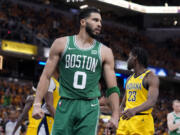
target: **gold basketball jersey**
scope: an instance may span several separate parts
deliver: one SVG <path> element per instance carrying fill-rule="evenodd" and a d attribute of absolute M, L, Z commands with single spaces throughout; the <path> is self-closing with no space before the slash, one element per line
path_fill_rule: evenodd
<path fill-rule="evenodd" d="M 136 107 L 142 104 L 146 101 L 147 101 L 148 95 L 148 91 L 145 87 L 144 89 L 143 82 L 143 80 L 146 75 L 147 74 L 151 71 L 149 70 L 146 71 L 140 75 L 136 77 L 134 76 L 135 74 L 132 75 L 129 79 L 126 85 L 126 105 L 125 110 Z M 140 113 L 150 113 L 152 112 L 152 108 L 151 108 L 147 110 Z"/>
<path fill-rule="evenodd" d="M 53 76 L 52 78 L 54 82 L 56 87 L 55 88 L 53 92 L 53 106 L 56 110 L 56 107 L 60 97 L 59 92 L 59 83 Z"/>
<path fill-rule="evenodd" d="M 37 120 L 32 117 L 33 105 L 32 105 L 28 113 L 28 117 L 29 123 L 28 127 L 37 127 L 38 129 L 39 124 L 41 121 L 41 119 Z M 34 96 L 35 96 L 35 95 L 34 94 Z"/>
<path fill-rule="evenodd" d="M 28 113 L 28 117 L 29 123 L 27 128 L 26 135 L 37 135 L 38 133 L 38 128 L 40 123 L 42 119 L 37 120 L 32 117 L 33 105 L 32 105 Z"/>
<path fill-rule="evenodd" d="M 59 93 L 59 83 L 53 76 L 52 78 L 55 84 L 55 89 L 53 91 L 53 106 L 56 110 L 57 104 L 60 98 Z M 52 117 L 46 116 L 47 123 L 48 127 L 49 133 L 51 133 L 54 121 L 54 119 Z"/>

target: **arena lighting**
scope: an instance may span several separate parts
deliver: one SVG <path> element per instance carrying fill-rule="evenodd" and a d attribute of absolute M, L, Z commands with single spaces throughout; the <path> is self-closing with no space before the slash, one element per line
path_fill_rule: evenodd
<path fill-rule="evenodd" d="M 3 68 L 3 57 L 4 56 L 0 55 L 0 70 L 4 69 Z"/>
<path fill-rule="evenodd" d="M 147 13 L 147 14 L 151 13 L 151 14 L 155 13 L 155 14 L 157 13 L 164 14 L 171 13 L 169 14 L 174 13 L 180 13 L 180 6 L 146 6 L 138 4 L 131 2 L 130 2 L 123 0 L 98 0 L 98 1 L 113 5 L 117 6 L 131 10 L 143 13 Z"/>
<path fill-rule="evenodd" d="M 11 31 L 9 29 L 7 33 L 10 34 L 11 34 Z"/>
<path fill-rule="evenodd" d="M 71 8 L 70 11 L 74 14 L 78 14 L 80 12 L 76 9 Z"/>
<path fill-rule="evenodd" d="M 115 73 L 117 77 L 121 77 L 122 75 L 123 74 L 117 73 Z"/>
<path fill-rule="evenodd" d="M 180 73 L 177 72 L 175 73 L 176 77 L 180 77 Z"/>
<path fill-rule="evenodd" d="M 40 61 L 39 60 L 38 64 L 44 66 L 46 65 L 46 62 Z"/>
<path fill-rule="evenodd" d="M 125 88 L 127 79 L 127 76 L 124 75 L 120 73 L 115 73 L 117 77 L 119 77 L 123 79 L 123 88 Z"/>
<path fill-rule="evenodd" d="M 127 62 L 125 61 L 119 60 L 115 60 L 115 67 L 116 69 L 120 69 L 127 70 Z"/>
<path fill-rule="evenodd" d="M 166 8 L 167 6 L 168 8 L 168 3 L 167 2 L 164 4 Z"/>
<path fill-rule="evenodd" d="M 162 76 L 167 76 L 167 74 L 164 69 L 160 69 L 157 73 L 157 75 Z"/>
<path fill-rule="evenodd" d="M 47 47 L 43 48 L 44 52 L 44 57 L 47 57 L 45 58 L 49 57 L 50 48 L 45 48 Z"/>
<path fill-rule="evenodd" d="M 173 25 L 176 26 L 178 22 L 177 20 L 174 20 Z"/>
<path fill-rule="evenodd" d="M 83 2 L 85 0 L 66 0 L 67 3 L 72 2 Z"/>
<path fill-rule="evenodd" d="M 123 81 L 123 86 L 125 89 L 126 86 L 127 78 L 124 78 Z"/>
<path fill-rule="evenodd" d="M 166 70 L 162 68 L 150 67 L 147 68 L 150 70 L 154 73 L 159 76 L 166 77 L 168 75 Z"/>
<path fill-rule="evenodd" d="M 80 9 L 83 9 L 88 7 L 87 3 L 86 5 L 84 5 L 80 6 Z"/>
<path fill-rule="evenodd" d="M 31 44 L 16 42 L 14 41 L 2 40 L 1 45 L 1 49 L 4 51 L 14 52 L 17 53 L 21 53 L 29 55 L 36 55 L 38 54 L 38 50 L 37 46 Z"/>

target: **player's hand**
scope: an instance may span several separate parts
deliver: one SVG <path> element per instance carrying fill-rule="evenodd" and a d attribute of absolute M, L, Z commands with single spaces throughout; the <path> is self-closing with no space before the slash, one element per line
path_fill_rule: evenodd
<path fill-rule="evenodd" d="M 32 117 L 36 119 L 40 119 L 44 117 L 44 112 L 41 108 L 41 106 L 34 106 L 33 109 Z"/>
<path fill-rule="evenodd" d="M 119 116 L 120 117 L 122 117 L 123 113 L 123 111 L 120 111 Z"/>
<path fill-rule="evenodd" d="M 111 135 L 113 131 L 114 133 L 118 127 L 119 119 L 119 117 L 115 118 L 116 117 L 111 117 L 111 118 L 106 125 L 105 132 L 106 135 Z"/>
<path fill-rule="evenodd" d="M 129 119 L 136 114 L 136 111 L 133 109 L 128 109 L 122 112 L 122 119 L 127 120 Z"/>

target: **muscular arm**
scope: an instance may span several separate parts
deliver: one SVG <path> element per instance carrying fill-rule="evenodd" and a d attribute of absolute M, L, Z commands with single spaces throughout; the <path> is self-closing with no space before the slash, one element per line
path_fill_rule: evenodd
<path fill-rule="evenodd" d="M 40 108 L 40 106 L 39 104 L 41 103 L 42 99 L 45 95 L 46 94 L 50 83 L 50 79 L 53 73 L 54 72 L 58 62 L 60 58 L 61 53 L 63 52 L 65 47 L 66 41 L 66 37 L 61 38 L 57 39 L 56 39 L 53 44 L 50 50 L 50 54 L 45 67 L 39 81 L 36 93 L 36 95 L 34 103 L 33 117 L 37 119 L 43 117 L 43 112 Z"/>
<path fill-rule="evenodd" d="M 111 49 L 107 48 L 104 48 L 104 50 L 102 50 L 104 55 L 102 55 L 104 59 L 103 67 L 104 69 L 104 77 L 108 88 L 111 88 L 117 86 L 116 78 L 114 68 L 114 59 Z M 119 95 L 116 93 L 112 93 L 108 98 L 110 105 L 110 106 L 112 110 L 112 118 L 114 118 L 118 120 L 119 120 Z"/>
<path fill-rule="evenodd" d="M 45 67 L 39 81 L 37 89 L 35 101 L 34 103 L 40 103 L 42 99 L 45 95 L 47 92 L 49 86 L 50 80 L 50 79 L 52 75 L 55 70 L 57 64 L 60 58 L 60 56 L 63 51 L 65 46 L 66 40 L 65 38 L 59 38 L 61 39 L 56 39 L 53 44 L 50 50 L 50 54 Z"/>
<path fill-rule="evenodd" d="M 121 103 L 120 108 L 120 116 L 123 111 L 125 106 L 126 96 L 126 92 Z"/>
<path fill-rule="evenodd" d="M 55 108 L 53 106 L 53 101 L 54 103 L 53 97 L 53 93 L 56 88 L 56 86 L 54 81 L 51 77 L 50 83 L 47 94 L 46 93 L 44 100 L 45 98 L 46 106 L 47 108 L 53 118 L 54 118 L 55 110 Z"/>
<path fill-rule="evenodd" d="M 104 96 L 99 99 L 100 109 L 101 112 L 107 114 L 111 114 L 111 110 L 108 103 L 107 104 L 107 100 Z"/>
<path fill-rule="evenodd" d="M 167 121 L 168 129 L 171 131 L 175 130 L 180 127 L 180 122 L 179 122 L 175 124 L 173 123 L 174 119 L 172 112 L 171 114 L 170 112 L 167 116 Z"/>
<path fill-rule="evenodd" d="M 44 97 L 47 107 L 47 108 L 53 118 L 54 118 L 55 110 L 55 108 L 53 106 L 53 93 L 51 92 L 47 92 L 46 96 L 45 94 L 45 99 Z"/>
<path fill-rule="evenodd" d="M 136 112 L 136 113 L 144 111 L 149 109 L 154 106 L 157 100 L 159 93 L 159 80 L 157 76 L 156 76 L 152 73 L 150 73 L 147 77 L 147 83 L 149 87 L 148 92 L 148 97 L 147 101 L 142 104 L 141 105 L 134 108 L 134 109 Z"/>
<path fill-rule="evenodd" d="M 30 95 L 32 96 L 29 96 L 27 97 L 25 106 L 22 113 L 18 118 L 17 122 L 13 131 L 13 135 L 14 135 L 19 126 L 21 125 L 24 119 L 28 116 L 28 112 L 32 105 L 34 100 L 34 96 Z"/>

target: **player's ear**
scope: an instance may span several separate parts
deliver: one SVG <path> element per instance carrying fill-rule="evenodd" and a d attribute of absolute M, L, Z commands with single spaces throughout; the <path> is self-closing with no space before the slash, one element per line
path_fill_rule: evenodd
<path fill-rule="evenodd" d="M 85 19 L 81 19 L 80 22 L 81 26 L 85 26 L 86 24 L 86 20 Z"/>
<path fill-rule="evenodd" d="M 138 62 L 137 57 L 138 56 L 133 56 L 132 61 L 134 61 L 134 63 Z"/>

